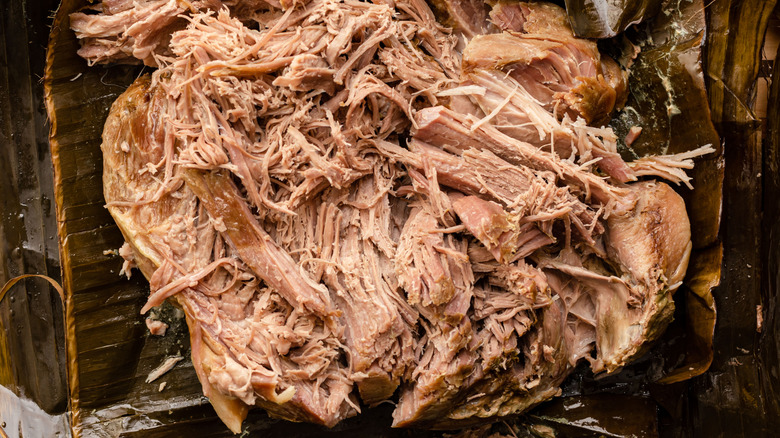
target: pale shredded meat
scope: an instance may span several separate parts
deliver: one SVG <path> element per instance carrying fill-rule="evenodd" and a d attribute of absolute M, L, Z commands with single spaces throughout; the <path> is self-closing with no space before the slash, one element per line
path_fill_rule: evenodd
<path fill-rule="evenodd" d="M 451 0 L 434 2 L 455 30 L 440 24 L 424 0 L 364 1 L 106 0 L 71 15 L 71 25 L 83 43 L 79 53 L 90 62 L 142 62 L 157 69 L 137 80 L 113 106 L 103 136 L 105 194 L 108 208 L 125 236 L 123 275 L 137 266 L 150 281 L 151 291 L 144 312 L 170 298 L 185 311 L 191 336 L 192 360 L 205 393 L 229 428 L 238 432 L 249 406 L 260 406 L 276 417 L 331 426 L 373 404 L 397 398 L 394 426 L 454 428 L 516 415 L 555 395 L 561 383 L 580 361 L 588 361 L 595 372 L 613 373 L 639 354 L 668 324 L 674 306 L 670 295 L 683 279 L 690 251 L 690 228 L 682 199 L 664 183 L 638 180 L 656 176 L 690 186 L 692 159 L 712 149 L 625 162 L 618 153 L 615 133 L 601 124 L 625 94 L 625 73 L 591 42 L 575 38 L 559 7 L 541 3 L 497 3 L 492 10 L 482 3 Z"/>

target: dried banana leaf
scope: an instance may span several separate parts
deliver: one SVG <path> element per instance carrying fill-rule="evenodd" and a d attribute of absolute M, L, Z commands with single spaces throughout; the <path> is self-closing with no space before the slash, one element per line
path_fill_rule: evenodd
<path fill-rule="evenodd" d="M 611 38 L 624 31 L 630 26 L 654 17 L 659 11 L 663 2 L 662 0 L 566 0 L 566 6 L 570 22 L 576 34 L 581 37 L 588 38 Z"/>
<path fill-rule="evenodd" d="M 697 397 L 688 404 L 692 416 L 708 420 L 696 425 L 701 436 L 775 436 L 780 425 L 780 409 L 778 403 L 777 296 L 777 253 L 778 163 L 778 74 L 775 66 L 769 105 L 769 136 L 763 145 L 760 121 L 752 110 L 756 95 L 763 41 L 769 18 L 776 6 L 776 1 L 753 0 L 740 2 L 715 1 L 707 9 L 708 32 L 707 37 L 706 75 L 712 118 L 722 137 L 725 153 L 724 205 L 722 230 L 724 238 L 723 284 L 714 292 L 721 310 L 715 332 L 715 352 L 710 372 L 690 383 Z"/>
<path fill-rule="evenodd" d="M 612 394 L 599 394 L 587 396 L 575 396 L 556 399 L 542 406 L 529 416 L 532 420 L 545 425 L 565 436 L 599 436 L 649 438 L 658 436 L 658 423 L 656 409 L 656 404 L 653 399 Z"/>
<path fill-rule="evenodd" d="M 43 76 L 45 48 L 49 32 L 47 22 L 51 9 L 57 6 L 58 0 L 31 1 L 27 0 L 4 1 L 0 10 L 0 289 L 10 279 L 26 273 L 36 273 L 59 279 L 59 270 L 51 170 L 45 112 L 42 101 L 43 92 L 38 79 Z M 59 414 L 67 410 L 67 386 L 65 382 L 65 350 L 61 329 L 63 317 L 62 305 L 55 291 L 44 281 L 30 279 L 16 283 L 0 301 L 0 384 L 9 389 L 2 394 L 15 393 L 35 403 L 48 413 Z M 3 416 L 21 407 L 4 397 L 0 402 L 0 423 L 11 419 Z"/>
<path fill-rule="evenodd" d="M 143 385 L 146 374 L 159 364 L 166 355 L 184 350 L 185 346 L 171 345 L 170 339 L 148 339 L 139 311 L 148 293 L 148 285 L 138 276 L 130 281 L 117 277 L 122 263 L 117 254 L 103 252 L 118 248 L 123 242 L 122 236 L 105 208 L 102 193 L 102 158 L 99 146 L 103 125 L 110 105 L 137 75 L 136 68 L 89 66 L 75 54 L 79 45 L 68 25 L 68 14 L 86 3 L 66 0 L 61 5 L 52 27 L 44 83 L 51 128 L 50 141 L 55 174 L 55 196 L 63 277 L 62 284 L 66 291 L 66 330 L 70 403 L 74 436 L 93 436 L 99 432 L 131 430 L 149 427 L 138 425 L 142 413 L 162 411 L 161 404 L 166 402 L 171 407 L 191 408 L 201 404 L 196 392 L 199 385 L 191 369 L 177 368 L 165 375 L 170 391 L 157 395 L 157 385 Z"/>
<path fill-rule="evenodd" d="M 139 312 L 150 290 L 139 274 L 129 281 L 118 277 L 121 261 L 117 254 L 103 251 L 116 249 L 123 243 L 121 234 L 103 206 L 101 174 L 100 135 L 111 102 L 139 75 L 139 68 L 124 66 L 88 66 L 75 54 L 78 44 L 68 25 L 68 14 L 87 4 L 87 0 L 63 0 L 52 30 L 44 85 L 51 124 L 51 145 L 55 171 L 55 190 L 64 286 L 67 292 L 66 320 L 72 421 L 75 436 L 231 436 L 201 394 L 201 388 L 191 364 L 186 326 L 170 306 L 159 315 L 171 325 L 169 334 L 161 338 L 148 335 Z M 529 421 L 546 417 L 539 426 L 560 430 L 564 436 L 593 436 L 594 428 L 576 419 L 591 418 L 606 422 L 603 426 L 608 436 L 652 436 L 658 425 L 651 415 L 655 405 L 648 397 L 648 381 L 665 377 L 673 381 L 703 372 L 711 359 L 711 338 L 714 310 L 710 289 L 720 278 L 719 244 L 717 240 L 722 170 L 718 167 L 719 155 L 702 162 L 714 164 L 695 174 L 696 190 L 688 198 L 698 248 L 688 279 L 676 298 L 685 303 L 676 316 L 679 326 L 661 341 L 659 349 L 621 374 L 602 381 L 594 381 L 586 371 L 576 374 L 564 388 L 566 396 L 577 397 L 582 406 L 568 416 L 573 398 L 554 402 L 568 408 L 549 416 L 538 410 Z M 695 112 L 679 123 L 680 118 L 656 125 L 646 124 L 648 138 L 654 129 L 666 130 L 663 142 L 634 147 L 642 153 L 682 152 L 710 142 L 719 147 L 720 141 L 709 123 L 702 77 L 698 68 L 704 6 L 701 1 L 679 2 L 687 7 L 662 17 L 667 21 L 648 24 L 646 31 L 660 35 L 660 29 L 673 25 L 692 30 L 679 44 L 669 44 L 669 37 L 647 45 L 647 52 L 685 59 L 667 63 L 674 92 L 686 96 L 687 111 Z M 246 423 L 247 431 L 261 431 L 266 436 L 441 436 L 430 432 L 389 430 L 391 406 L 369 410 L 329 431 L 315 426 L 271 420 L 260 410 L 251 411 Z M 622 422 L 617 430 L 602 413 L 604 403 L 644 413 L 635 419 Z M 695 346 L 689 353 L 683 348 L 684 358 L 655 371 L 667 343 Z M 180 354 L 186 358 L 156 382 L 145 383 L 147 375 L 167 357 Z M 676 142 L 684 135 L 695 135 L 695 142 Z M 648 77 L 633 76 L 631 87 Z M 166 388 L 159 392 L 159 382 L 166 381 Z M 563 425 L 554 418 L 572 419 Z M 540 409 L 555 409 L 555 403 Z M 689 120 L 699 121 L 692 129 Z"/>
<path fill-rule="evenodd" d="M 676 343 L 684 347 L 673 353 L 685 356 L 684 361 L 673 365 L 659 380 L 667 384 L 690 378 L 706 371 L 712 359 L 712 343 L 716 312 L 711 289 L 719 284 L 721 251 L 718 237 L 722 196 L 723 169 L 722 164 L 723 150 L 719 136 L 711 121 L 701 61 L 705 30 L 705 10 L 703 1 L 671 0 L 656 18 L 611 41 L 614 45 L 623 49 L 621 62 L 629 68 L 630 93 L 625 106 L 613 119 L 610 125 L 622 140 L 634 126 L 641 128 L 641 133 L 630 146 L 624 143 L 622 151 L 625 158 L 633 159 L 652 154 L 677 154 L 710 143 L 717 151 L 697 161 L 692 174 L 695 190 L 680 189 L 685 199 L 691 222 L 694 249 L 686 283 L 676 295 L 676 301 L 685 303 L 685 312 L 675 317 L 685 322 Z M 623 55 L 633 51 L 638 53 L 634 59 Z M 676 336 L 670 333 L 665 339 L 670 340 Z"/>
<path fill-rule="evenodd" d="M 763 193 L 763 221 L 761 225 L 763 236 L 760 257 L 762 261 L 761 271 L 764 275 L 760 286 L 762 308 L 756 312 L 761 312 L 764 319 L 761 333 L 757 333 L 759 345 L 758 360 L 762 365 L 760 369 L 762 385 L 762 390 L 766 396 L 766 405 L 760 415 L 772 419 L 773 430 L 777 430 L 777 423 L 780 416 L 780 400 L 777 396 L 780 391 L 780 377 L 768 372 L 780 362 L 780 345 L 778 341 L 780 330 L 780 308 L 777 301 L 780 289 L 780 278 L 777 274 L 780 270 L 780 195 L 780 69 L 775 68 L 772 77 L 772 84 L 769 99 L 768 130 L 769 134 L 763 150 L 762 167 L 762 174 L 764 178 Z M 774 60 L 780 55 L 780 48 Z"/>

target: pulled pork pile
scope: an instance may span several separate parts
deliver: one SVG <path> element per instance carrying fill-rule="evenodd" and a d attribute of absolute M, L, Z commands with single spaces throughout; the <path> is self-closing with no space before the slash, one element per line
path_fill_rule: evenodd
<path fill-rule="evenodd" d="M 83 42 L 79 53 L 91 62 L 142 62 L 158 69 L 136 81 L 113 105 L 103 136 L 105 198 L 124 236 L 125 274 L 137 266 L 150 281 L 151 293 L 143 313 L 171 297 L 185 312 L 191 336 L 192 358 L 204 391 L 227 426 L 238 432 L 249 406 L 262 406 L 271 416 L 332 426 L 370 406 L 397 396 L 393 426 L 455 428 L 517 414 L 557 394 L 560 383 L 584 359 L 596 373 L 614 373 L 637 355 L 669 324 L 673 309 L 672 293 L 685 275 L 690 249 L 690 227 L 682 199 L 666 184 L 636 177 L 657 176 L 689 185 L 685 171 L 706 147 L 682 156 L 647 157 L 627 164 L 617 152 L 614 132 L 601 126 L 626 97 L 626 74 L 615 62 L 600 55 L 594 42 L 574 37 L 562 8 L 543 3 L 436 2 L 437 16 L 423 0 L 315 0 L 294 2 L 271 0 L 106 0 L 71 16 L 71 25 Z"/>

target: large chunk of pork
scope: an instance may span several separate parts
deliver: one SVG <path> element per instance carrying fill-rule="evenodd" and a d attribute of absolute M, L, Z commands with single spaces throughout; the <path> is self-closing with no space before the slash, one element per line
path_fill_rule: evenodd
<path fill-rule="evenodd" d="M 563 280 L 581 283 L 589 292 L 594 306 L 584 320 L 595 322 L 597 355 L 591 366 L 595 372 L 614 373 L 646 349 L 649 342 L 657 338 L 671 321 L 674 305 L 672 294 L 682 281 L 691 251 L 690 227 L 682 198 L 667 185 L 659 182 L 643 182 L 631 186 L 639 199 L 635 208 L 629 212 L 609 218 L 606 237 L 610 262 L 618 267 L 618 272 L 611 273 L 604 263 L 587 259 L 570 252 L 560 254 L 555 260 L 544 260 L 540 265 L 556 271 Z"/>
<path fill-rule="evenodd" d="M 480 68 L 504 70 L 525 86 L 531 94 L 549 109 L 561 115 L 567 113 L 574 118 L 581 115 L 588 123 L 603 124 L 615 106 L 625 101 L 626 87 L 626 78 L 614 61 L 602 58 L 594 42 L 575 37 L 568 23 L 566 12 L 558 6 L 543 2 L 525 3 L 498 2 L 491 12 L 491 18 L 504 32 L 500 34 L 487 35 L 474 38 L 464 52 L 464 70 Z"/>
<path fill-rule="evenodd" d="M 133 260 L 150 281 L 152 292 L 146 308 L 160 303 L 167 297 L 173 297 L 185 312 L 190 330 L 193 362 L 204 391 L 225 423 L 237 433 L 249 405 L 257 404 L 273 415 L 292 420 L 332 425 L 356 412 L 347 370 L 343 368 L 340 335 L 325 316 L 328 307 L 317 292 L 305 299 L 300 293 L 312 289 L 296 269 L 284 268 L 284 257 L 269 257 L 262 266 L 248 267 L 241 258 L 251 252 L 250 261 L 265 249 L 239 246 L 238 252 L 228 236 L 240 229 L 234 219 L 242 210 L 220 211 L 206 195 L 205 205 L 189 187 L 176 180 L 167 185 L 154 175 L 154 167 L 165 156 L 167 144 L 159 116 L 167 111 L 167 101 L 160 88 L 150 88 L 148 75 L 137 80 L 114 104 L 103 133 L 104 173 L 104 191 L 108 207 L 130 245 Z M 261 274 L 286 292 L 281 293 L 260 284 Z M 292 278 L 298 278 L 298 285 L 284 284 Z M 322 318 L 309 310 L 326 311 Z M 250 221 L 242 231 L 252 230 Z M 268 239 L 258 231 L 257 239 Z M 255 221 L 245 215 L 242 220 Z"/>

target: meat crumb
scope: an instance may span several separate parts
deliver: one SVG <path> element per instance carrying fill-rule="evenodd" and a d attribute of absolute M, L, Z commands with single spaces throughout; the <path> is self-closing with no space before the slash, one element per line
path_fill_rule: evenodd
<path fill-rule="evenodd" d="M 167 357 L 165 361 L 151 372 L 149 374 L 146 379 L 146 383 L 150 383 L 157 379 L 172 369 L 177 363 L 184 358 L 181 356 L 173 356 L 171 357 Z"/>
<path fill-rule="evenodd" d="M 122 247 L 119 248 L 118 253 L 124 260 L 122 267 L 119 274 L 120 276 L 125 275 L 127 279 L 131 279 L 131 270 L 136 267 L 135 260 L 135 256 L 133 251 L 129 244 L 125 242 Z"/>
<path fill-rule="evenodd" d="M 554 355 L 555 350 L 552 346 L 546 345 L 543 346 L 543 351 L 545 359 L 550 362 L 555 362 Z"/>
<path fill-rule="evenodd" d="M 217 217 L 217 218 L 212 217 L 210 220 L 215 230 L 219 232 L 223 232 L 227 230 L 227 229 L 222 218 L 221 217 Z"/>
<path fill-rule="evenodd" d="M 167 386 L 167 382 L 164 381 L 160 383 L 158 390 L 158 392 L 162 392 L 165 387 Z"/>
<path fill-rule="evenodd" d="M 625 143 L 629 146 L 634 143 L 641 133 L 642 132 L 642 128 L 638 126 L 632 126 L 629 130 L 629 131 L 625 137 Z"/>
<path fill-rule="evenodd" d="M 159 336 L 164 336 L 168 328 L 167 324 L 161 321 L 153 319 L 150 317 L 145 319 L 145 322 L 147 327 L 152 335 Z"/>
<path fill-rule="evenodd" d="M 761 333 L 763 329 L 763 317 L 762 304 L 761 306 L 760 304 L 756 306 L 756 323 L 757 321 L 756 332 Z"/>
<path fill-rule="evenodd" d="M 551 427 L 544 425 L 536 424 L 534 425 L 530 425 L 529 427 L 534 435 L 541 437 L 548 438 L 556 438 L 555 430 Z"/>

